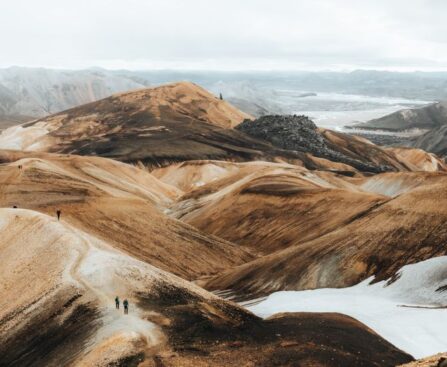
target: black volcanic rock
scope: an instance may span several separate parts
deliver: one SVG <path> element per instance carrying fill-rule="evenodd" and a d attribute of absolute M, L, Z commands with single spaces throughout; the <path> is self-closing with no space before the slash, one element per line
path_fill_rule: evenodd
<path fill-rule="evenodd" d="M 255 120 L 246 120 L 235 128 L 246 134 L 256 138 L 268 141 L 278 147 L 286 150 L 299 151 L 312 154 L 315 156 L 328 159 L 333 161 L 347 164 L 362 171 L 373 172 L 380 172 L 392 170 L 392 168 L 384 165 L 379 165 L 353 158 L 329 146 L 334 144 L 328 144 L 325 138 L 319 131 L 315 123 L 306 116 L 300 115 L 270 115 L 263 116 Z"/>

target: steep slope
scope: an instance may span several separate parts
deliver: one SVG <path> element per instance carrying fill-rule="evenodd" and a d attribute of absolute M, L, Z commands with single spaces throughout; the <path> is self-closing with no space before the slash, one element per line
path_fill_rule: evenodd
<path fill-rule="evenodd" d="M 397 157 L 399 161 L 405 162 L 405 165 L 410 168 L 411 171 L 421 171 L 430 172 L 443 171 L 447 171 L 447 165 L 444 159 L 439 158 L 443 156 L 442 152 L 436 152 L 434 149 L 428 150 L 436 153 L 437 155 L 429 153 L 426 150 L 413 148 L 403 147 L 391 147 L 386 149 L 386 150 Z"/>
<path fill-rule="evenodd" d="M 36 210 L 54 216 L 57 210 L 61 210 L 63 220 L 78 228 L 90 233 L 139 259 L 188 279 L 215 272 L 247 261 L 253 258 L 246 251 L 220 239 L 203 234 L 192 227 L 170 218 L 162 213 L 165 207 L 179 195 L 180 191 L 159 181 L 146 171 L 118 162 L 96 157 L 63 156 L 44 153 L 8 152 L 0 153 L 0 162 L 4 162 L 0 167 L 0 205 L 6 207 L 17 207 Z"/>
<path fill-rule="evenodd" d="M 436 128 L 435 128 L 420 136 L 410 142 L 409 141 L 409 145 L 422 149 L 426 151 L 432 152 L 444 158 L 447 158 L 447 124 Z"/>
<path fill-rule="evenodd" d="M 286 291 L 274 293 L 249 308 L 253 312 L 259 316 L 266 317 L 279 312 L 339 312 L 355 318 L 366 324 L 395 345 L 417 358 L 422 358 L 447 349 L 447 341 L 445 337 L 445 325 L 447 318 L 445 311 L 447 296 L 445 292 L 447 281 L 446 269 L 447 257 L 443 256 L 406 266 L 398 271 L 397 279 L 370 284 L 371 279 L 349 288 L 333 289 L 328 288 L 304 291 Z"/>
<path fill-rule="evenodd" d="M 308 170 L 291 165 L 262 162 L 239 163 L 209 162 L 187 162 L 176 168 L 172 166 L 155 171 L 154 174 L 163 181 L 190 191 L 184 195 L 170 207 L 170 214 L 201 230 L 247 247 L 258 254 L 264 255 L 322 235 L 345 225 L 358 216 L 387 200 L 384 196 L 363 191 L 344 177 L 329 173 Z M 193 187 L 192 183 L 201 184 Z"/>
<path fill-rule="evenodd" d="M 272 160 L 279 156 L 306 160 L 305 156 L 289 152 L 281 152 L 267 143 L 249 137 L 239 132 L 221 127 L 230 127 L 240 122 L 248 116 L 193 84 L 184 82 L 117 95 L 39 120 L 3 131 L 0 135 L 0 148 L 9 149 L 74 153 L 85 155 L 97 155 L 130 162 L 142 161 L 147 164 L 157 165 L 193 159 L 220 159 L 249 160 L 260 158 Z"/>
<path fill-rule="evenodd" d="M 447 166 L 444 160 L 435 155 L 419 149 L 409 148 L 393 148 L 395 147 L 386 148 L 373 144 L 369 140 L 353 135 L 346 134 L 324 129 L 320 129 L 320 131 L 326 141 L 328 147 L 341 153 L 353 159 L 369 162 L 377 166 L 385 166 L 392 167 L 392 170 L 403 171 L 447 171 Z"/>
<path fill-rule="evenodd" d="M 234 304 L 224 301 L 194 285 L 113 249 L 106 243 L 65 223 L 36 212 L 22 209 L 0 209 L 1 226 L 0 253 L 2 264 L 0 271 L 0 344 L 1 366 L 88 366 L 139 365 L 193 366 L 202 365 L 225 366 L 239 364 L 243 361 L 256 365 L 274 364 L 292 366 L 297 362 L 324 366 L 352 365 L 367 366 L 392 365 L 412 361 L 411 357 L 397 349 L 360 323 L 346 316 L 326 314 L 284 314 L 264 321 Z M 116 294 L 130 300 L 129 315 L 125 315 L 113 305 Z"/>
<path fill-rule="evenodd" d="M 273 291 L 307 289 L 326 287 L 344 287 L 356 284 L 372 275 L 376 276 L 376 281 L 392 277 L 402 266 L 437 256 L 445 255 L 447 251 L 444 245 L 447 239 L 447 232 L 444 224 L 447 219 L 444 200 L 446 193 L 447 175 L 438 173 L 400 173 L 381 175 L 359 182 L 361 189 L 388 195 L 390 199 L 362 213 L 349 223 L 326 234 L 309 241 L 304 241 L 286 249 L 258 259 L 226 272 L 207 282 L 206 287 L 210 289 L 231 289 L 246 298 L 258 295 L 265 295 Z M 344 205 L 342 210 L 348 210 Z"/>

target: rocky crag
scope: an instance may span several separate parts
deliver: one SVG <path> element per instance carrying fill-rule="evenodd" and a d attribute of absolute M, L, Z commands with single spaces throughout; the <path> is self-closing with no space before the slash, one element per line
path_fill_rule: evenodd
<path fill-rule="evenodd" d="M 254 120 L 246 120 L 235 128 L 240 131 L 259 139 L 267 140 L 274 145 L 283 149 L 310 153 L 318 157 L 325 158 L 337 162 L 347 164 L 359 170 L 378 173 L 392 170 L 392 168 L 386 165 L 374 164 L 350 157 L 330 147 L 329 143 L 315 124 L 307 116 L 301 115 L 267 115 Z"/>

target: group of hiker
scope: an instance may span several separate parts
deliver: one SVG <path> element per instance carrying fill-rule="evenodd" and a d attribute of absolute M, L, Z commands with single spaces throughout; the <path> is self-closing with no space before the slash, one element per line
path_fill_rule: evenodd
<path fill-rule="evenodd" d="M 126 299 L 122 302 L 124 310 L 124 314 L 128 314 L 129 304 L 128 300 Z M 115 301 L 116 309 L 119 309 L 120 307 L 120 300 L 118 296 L 116 296 Z M 61 211 L 62 210 L 58 209 L 56 211 L 57 220 L 59 221 L 61 217 Z M 22 170 L 22 165 L 19 165 L 17 169 Z M 14 205 L 13 208 L 17 208 L 17 205 Z"/>
<path fill-rule="evenodd" d="M 124 299 L 123 304 L 124 310 L 124 314 L 128 314 L 129 303 L 127 299 Z M 118 296 L 117 295 L 115 299 L 116 309 L 119 309 L 120 307 L 120 300 Z"/>

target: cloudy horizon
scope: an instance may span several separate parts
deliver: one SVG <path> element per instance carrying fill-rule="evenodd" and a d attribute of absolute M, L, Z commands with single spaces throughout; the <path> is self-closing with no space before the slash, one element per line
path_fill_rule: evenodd
<path fill-rule="evenodd" d="M 1 6 L 0 24 L 2 51 L 1 67 L 17 66 L 80 69 L 94 67 L 137 70 L 153 69 L 204 70 L 234 71 L 239 70 L 316 70 L 350 71 L 357 69 L 368 69 L 402 71 L 417 71 L 447 70 L 447 27 L 442 16 L 447 12 L 447 2 L 440 0 L 413 0 L 410 7 L 404 0 L 387 1 L 323 0 L 306 1 L 280 0 L 274 3 L 266 0 L 248 0 L 242 3 L 235 0 L 219 1 L 191 0 L 186 3 L 173 0 L 156 1 L 130 0 L 125 3 L 107 0 L 86 0 L 68 1 L 44 0 L 37 3 L 29 0 L 17 0 Z"/>

